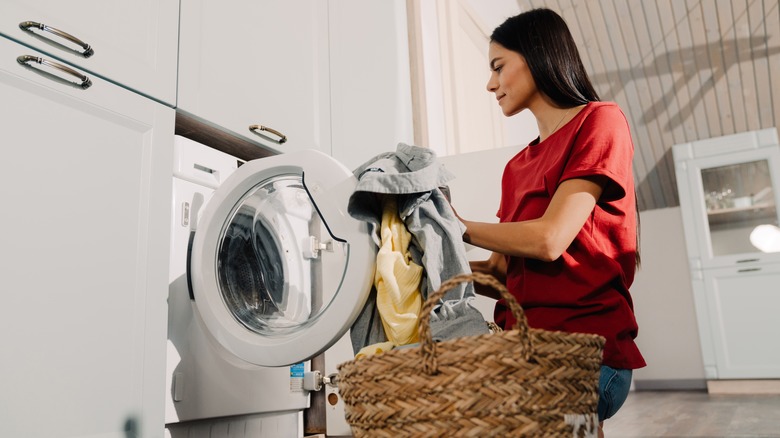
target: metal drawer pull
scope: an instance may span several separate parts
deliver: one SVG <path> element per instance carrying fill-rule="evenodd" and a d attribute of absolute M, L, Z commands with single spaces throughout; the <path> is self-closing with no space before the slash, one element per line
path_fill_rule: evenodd
<path fill-rule="evenodd" d="M 287 137 L 280 132 L 274 129 L 265 126 L 259 125 L 250 125 L 249 130 L 265 138 L 269 138 L 255 131 L 264 131 L 269 132 L 279 137 L 279 139 L 275 140 L 278 144 L 282 144 L 287 141 Z"/>
<path fill-rule="evenodd" d="M 20 28 L 25 31 L 31 32 L 31 28 L 36 28 L 48 32 L 65 39 L 73 43 L 78 45 L 85 50 L 80 54 L 86 58 L 87 58 L 93 55 L 94 51 L 89 44 L 67 33 L 44 24 L 31 21 L 24 21 L 19 24 Z"/>
<path fill-rule="evenodd" d="M 79 79 L 82 82 L 79 84 L 75 83 L 73 84 L 83 89 L 87 89 L 92 85 L 92 81 L 86 76 L 64 65 L 38 57 L 27 55 L 22 55 L 17 58 L 18 63 L 29 67 L 28 62 L 33 62 L 58 69 Z M 60 77 L 56 79 L 62 80 Z"/>
<path fill-rule="evenodd" d="M 753 272 L 759 271 L 762 269 L 760 268 L 748 268 L 744 269 L 740 269 L 737 271 L 738 273 Z"/>
<path fill-rule="evenodd" d="M 753 259 L 749 259 L 737 260 L 736 263 L 744 263 L 757 262 L 761 259 L 755 258 L 751 258 Z"/>

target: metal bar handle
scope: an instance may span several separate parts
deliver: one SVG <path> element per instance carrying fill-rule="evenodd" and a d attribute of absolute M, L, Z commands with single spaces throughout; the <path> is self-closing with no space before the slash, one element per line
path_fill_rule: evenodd
<path fill-rule="evenodd" d="M 761 271 L 762 268 L 747 268 L 745 269 L 740 269 L 737 271 L 738 273 L 753 272 Z"/>
<path fill-rule="evenodd" d="M 44 24 L 31 21 L 24 21 L 19 24 L 20 28 L 25 31 L 31 32 L 31 28 L 36 28 L 53 34 L 69 41 L 83 48 L 85 50 L 80 54 L 86 58 L 87 58 L 93 55 L 94 51 L 89 44 L 61 30 L 48 26 Z"/>
<path fill-rule="evenodd" d="M 274 129 L 261 125 L 250 125 L 249 128 L 250 131 L 257 133 L 256 131 L 264 131 L 269 132 L 279 137 L 280 138 L 275 141 L 279 144 L 283 144 L 287 141 L 287 137 L 280 132 Z"/>
<path fill-rule="evenodd" d="M 757 258 L 750 258 L 752 259 L 747 259 L 737 260 L 736 263 L 748 263 L 757 262 L 761 259 Z"/>
<path fill-rule="evenodd" d="M 33 62 L 55 68 L 60 70 L 79 79 L 82 83 L 73 85 L 79 85 L 81 89 L 87 89 L 92 85 L 92 81 L 86 76 L 64 65 L 38 57 L 27 55 L 24 55 L 17 57 L 17 63 L 27 66 L 29 62 Z"/>

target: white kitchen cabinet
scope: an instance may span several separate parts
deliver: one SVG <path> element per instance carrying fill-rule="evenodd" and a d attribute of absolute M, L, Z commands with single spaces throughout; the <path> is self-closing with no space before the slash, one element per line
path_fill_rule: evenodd
<path fill-rule="evenodd" d="M 267 148 L 280 152 L 311 148 L 330 153 L 330 95 L 328 17 L 328 2 L 320 0 L 303 0 L 292 2 L 269 0 L 257 1 L 235 0 L 216 1 L 187 0 L 181 6 L 178 109 L 203 121 L 242 136 Z"/>
<path fill-rule="evenodd" d="M 695 302 L 698 316 L 702 324 L 699 331 L 708 334 L 701 340 L 708 343 L 705 355 L 705 375 L 712 379 L 742 379 L 779 378 L 780 373 L 780 325 L 777 315 L 780 304 L 780 264 L 768 264 L 714 269 L 694 274 L 693 282 L 701 281 L 703 287 L 694 288 Z"/>
<path fill-rule="evenodd" d="M 281 153 L 304 149 L 316 149 L 331 155 L 352 169 L 381 152 L 394 151 L 398 142 L 412 142 L 413 135 L 405 2 L 400 0 L 312 0 L 291 2 L 230 0 L 223 2 L 193 0 L 182 3 L 181 20 L 178 109 L 198 120 L 241 136 L 268 149 Z"/>
<path fill-rule="evenodd" d="M 0 123 L 2 134 L 0 189 L 0 344 L 3 350 L 0 368 L 0 437 L 161 437 L 164 432 L 165 345 L 166 333 L 172 153 L 175 110 L 89 74 L 93 86 L 83 90 L 81 80 L 46 64 L 23 65 L 16 60 L 21 55 L 46 56 L 0 36 Z"/>
<path fill-rule="evenodd" d="M 408 41 L 406 3 L 402 0 L 335 0 L 330 2 L 330 48 L 332 156 L 352 170 L 381 152 L 395 151 L 398 142 L 413 143 L 414 136 L 412 120 L 411 87 Z"/>
<path fill-rule="evenodd" d="M 776 316 L 780 303 L 780 234 L 778 210 L 780 199 L 780 146 L 776 129 L 771 128 L 675 145 L 673 151 L 682 215 L 706 378 L 711 379 L 780 378 L 780 349 L 776 341 L 780 333 L 780 320 Z"/>
<path fill-rule="evenodd" d="M 176 104 L 177 57 L 178 43 L 179 0 L 81 0 L 74 2 L 65 2 L 58 0 L 3 0 L 0 6 L 0 33 L 49 55 L 76 65 L 85 71 L 126 87 L 172 106 Z"/>

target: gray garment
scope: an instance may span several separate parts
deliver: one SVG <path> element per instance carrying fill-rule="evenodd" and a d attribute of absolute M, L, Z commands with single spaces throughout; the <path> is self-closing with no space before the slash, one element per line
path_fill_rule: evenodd
<path fill-rule="evenodd" d="M 430 149 L 399 143 L 396 152 L 388 152 L 376 156 L 354 171 L 359 180 L 357 186 L 348 203 L 348 213 L 354 218 L 367 222 L 375 244 L 381 246 L 380 232 L 382 211 L 381 195 L 397 195 L 399 214 L 413 238 L 410 248 L 413 261 L 424 267 L 425 275 L 420 289 L 424 300 L 431 291 L 438 290 L 444 281 L 456 275 L 471 272 L 462 238 L 465 227 L 454 214 L 447 199 L 440 189 L 454 177 L 437 159 L 435 153 Z M 472 283 L 462 283 L 446 293 L 440 305 L 435 308 L 431 318 L 431 330 L 433 339 L 437 341 L 458 337 L 488 333 L 487 325 L 482 315 L 473 305 L 475 294 Z M 387 340 L 381 327 L 377 328 L 375 324 L 381 324 L 376 308 L 375 291 L 371 291 L 373 299 L 367 303 L 357 321 L 353 324 L 351 333 L 353 348 L 356 353 L 362 347 Z"/>

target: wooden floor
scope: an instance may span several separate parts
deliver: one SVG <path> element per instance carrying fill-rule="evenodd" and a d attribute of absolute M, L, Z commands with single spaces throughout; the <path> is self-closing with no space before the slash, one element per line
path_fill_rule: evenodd
<path fill-rule="evenodd" d="M 606 438 L 641 437 L 706 437 L 711 438 L 734 437 L 748 438 L 763 437 L 780 437 L 780 395 L 710 395 L 704 391 L 633 391 L 629 396 L 625 404 L 614 417 L 606 421 L 604 429 Z"/>

